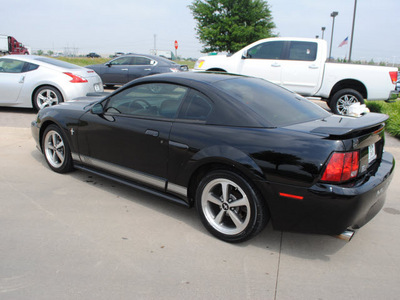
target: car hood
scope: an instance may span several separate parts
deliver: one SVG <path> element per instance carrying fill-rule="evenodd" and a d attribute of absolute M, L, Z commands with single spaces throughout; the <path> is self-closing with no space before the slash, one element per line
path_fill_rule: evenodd
<path fill-rule="evenodd" d="M 332 115 L 326 118 L 318 120 L 308 122 L 300 124 L 296 124 L 289 126 L 285 127 L 285 128 L 298 131 L 309 132 L 314 134 L 325 135 L 331 137 L 333 137 L 358 134 L 357 132 L 373 129 L 383 123 L 389 118 L 387 115 L 378 113 L 368 113 L 360 117 L 350 117 L 346 116 Z"/>

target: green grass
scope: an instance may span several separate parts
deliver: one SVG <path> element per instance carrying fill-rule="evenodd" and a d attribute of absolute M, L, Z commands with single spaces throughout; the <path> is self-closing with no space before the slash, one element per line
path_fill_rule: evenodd
<path fill-rule="evenodd" d="M 102 64 L 110 60 L 110 58 L 97 58 L 79 57 L 57 57 L 57 59 L 70 63 L 81 66 L 84 66 L 98 64 Z"/>
<path fill-rule="evenodd" d="M 376 112 L 383 113 L 389 115 L 389 119 L 386 123 L 386 131 L 396 138 L 400 138 L 400 103 L 399 98 L 396 102 L 392 103 L 387 103 L 383 101 L 366 101 L 366 104 L 368 108 L 369 108 L 371 112 Z"/>

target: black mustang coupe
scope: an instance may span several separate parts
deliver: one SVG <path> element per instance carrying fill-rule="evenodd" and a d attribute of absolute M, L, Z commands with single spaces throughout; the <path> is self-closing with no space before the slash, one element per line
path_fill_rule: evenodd
<path fill-rule="evenodd" d="M 241 242 L 259 233 L 270 219 L 275 229 L 343 236 L 362 226 L 375 216 L 383 206 L 395 164 L 393 156 L 384 150 L 384 134 L 386 115 L 371 113 L 358 117 L 332 115 L 307 99 L 262 79 L 224 74 L 182 72 L 156 75 L 137 79 L 108 95 L 96 98 L 90 97 L 64 103 L 41 110 L 32 125 L 32 133 L 50 168 L 58 173 L 65 173 L 75 168 L 94 173 L 151 193 L 188 207 L 195 206 L 204 225 L 216 237 L 229 242 Z"/>

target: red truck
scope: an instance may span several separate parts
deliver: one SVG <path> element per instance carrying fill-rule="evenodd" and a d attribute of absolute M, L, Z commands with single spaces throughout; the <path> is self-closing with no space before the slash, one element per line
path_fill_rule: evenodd
<path fill-rule="evenodd" d="M 29 50 L 25 47 L 24 48 L 23 44 L 18 42 L 14 37 L 5 35 L 0 35 L 0 55 L 9 54 L 20 54 L 24 55 L 24 54 L 28 55 L 29 54 Z"/>

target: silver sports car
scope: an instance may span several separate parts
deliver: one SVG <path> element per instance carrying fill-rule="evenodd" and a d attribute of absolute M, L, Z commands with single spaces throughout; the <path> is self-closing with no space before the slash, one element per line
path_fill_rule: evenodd
<path fill-rule="evenodd" d="M 33 107 L 37 110 L 79 97 L 85 96 L 89 93 L 98 92 L 103 92 L 103 85 L 100 77 L 92 70 L 72 64 L 46 57 L 26 55 L 9 55 L 0 57 L 0 106 L 19 107 Z"/>

